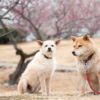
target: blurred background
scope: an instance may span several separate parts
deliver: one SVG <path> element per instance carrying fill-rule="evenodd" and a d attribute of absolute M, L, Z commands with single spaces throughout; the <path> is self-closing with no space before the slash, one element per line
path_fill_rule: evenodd
<path fill-rule="evenodd" d="M 75 66 L 74 59 L 71 53 L 72 47 L 72 41 L 70 40 L 70 36 L 73 35 L 78 37 L 81 36 L 86 33 L 95 41 L 97 46 L 100 47 L 100 15 L 100 0 L 0 0 L 0 96 L 7 95 L 17 94 L 16 85 L 23 71 L 24 71 L 28 64 L 40 48 L 36 42 L 36 40 L 45 40 L 52 39 L 52 40 L 56 39 L 60 39 L 62 40 L 60 44 L 57 48 L 57 52 L 56 56 L 57 60 L 57 71 L 54 76 L 54 78 L 52 84 L 52 91 L 59 91 L 59 92 L 63 91 L 73 93 L 73 91 L 77 91 L 75 92 L 76 94 L 78 90 L 77 85 L 77 77 L 78 77 L 76 72 L 77 68 Z M 61 81 L 57 84 L 57 83 L 59 81 L 59 77 Z"/>

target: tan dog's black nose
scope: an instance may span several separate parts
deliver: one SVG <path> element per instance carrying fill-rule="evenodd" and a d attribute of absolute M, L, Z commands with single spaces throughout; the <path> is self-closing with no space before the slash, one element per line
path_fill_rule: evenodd
<path fill-rule="evenodd" d="M 72 53 L 75 57 L 76 55 L 75 51 L 72 51 Z"/>

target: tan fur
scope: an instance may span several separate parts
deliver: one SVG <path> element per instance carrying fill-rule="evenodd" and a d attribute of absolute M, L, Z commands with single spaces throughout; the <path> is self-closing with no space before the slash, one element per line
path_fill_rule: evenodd
<path fill-rule="evenodd" d="M 89 76 L 91 81 L 91 83 L 94 89 L 97 89 L 95 90 L 100 91 L 100 53 L 98 49 L 97 49 L 92 41 L 88 36 L 86 33 L 83 37 L 77 38 L 72 36 L 71 38 L 72 38 L 74 44 L 73 49 L 73 51 L 75 54 L 76 65 L 78 68 L 79 73 L 80 77 L 81 80 L 80 80 L 82 84 L 81 85 L 81 94 L 85 94 L 85 90 L 86 78 L 86 71 L 85 66 L 86 68 L 84 61 L 84 60 L 88 59 L 89 56 L 93 53 L 94 53 L 93 57 L 88 61 L 87 66 L 89 72 Z"/>
<path fill-rule="evenodd" d="M 30 92 L 34 92 L 35 89 L 36 91 L 37 89 L 37 92 L 39 87 L 36 88 L 37 84 L 38 86 L 41 85 L 42 93 L 45 95 L 49 95 L 50 91 L 50 81 L 55 70 L 56 66 L 55 52 L 56 50 L 56 44 L 57 40 L 56 42 L 54 41 L 49 40 L 47 41 L 41 42 L 43 41 L 38 41 L 38 44 L 42 46 L 41 47 L 40 51 L 36 54 L 34 58 L 28 65 L 26 69 L 22 75 L 18 85 L 18 91 L 21 93 Z M 48 59 L 43 56 L 45 55 L 52 58 L 53 59 Z M 48 48 L 51 48 L 51 52 L 48 51 Z"/>

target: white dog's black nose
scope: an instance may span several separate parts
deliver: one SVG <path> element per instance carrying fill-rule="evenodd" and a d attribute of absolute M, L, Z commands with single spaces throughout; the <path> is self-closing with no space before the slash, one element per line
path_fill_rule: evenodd
<path fill-rule="evenodd" d="M 48 48 L 49 53 L 51 50 L 51 48 Z"/>

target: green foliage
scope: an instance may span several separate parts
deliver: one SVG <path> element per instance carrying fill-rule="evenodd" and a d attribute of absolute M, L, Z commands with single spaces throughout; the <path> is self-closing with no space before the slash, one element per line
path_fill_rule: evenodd
<path fill-rule="evenodd" d="M 2 37 L 0 37 L 0 44 L 5 44 L 10 43 L 8 36 L 10 34 L 6 35 Z M 12 34 L 14 38 L 17 38 L 18 37 L 18 33 L 17 30 L 11 29 L 9 30 L 13 32 L 9 33 Z M 6 34 L 3 29 L 0 29 L 0 36 L 4 35 L 5 34 Z M 13 30 L 15 31 L 12 31 Z"/>
<path fill-rule="evenodd" d="M 2 36 L 4 37 L 0 37 L 0 44 L 5 44 L 9 42 L 9 40 L 7 36 Z M 4 32 L 3 29 L 0 29 L 0 36 L 3 35 Z"/>

